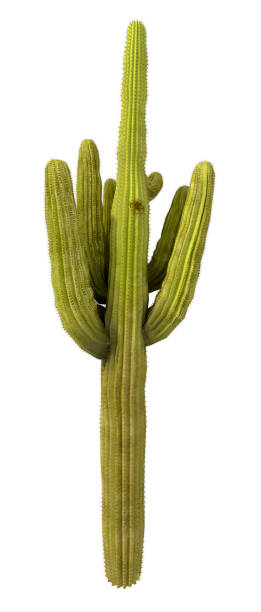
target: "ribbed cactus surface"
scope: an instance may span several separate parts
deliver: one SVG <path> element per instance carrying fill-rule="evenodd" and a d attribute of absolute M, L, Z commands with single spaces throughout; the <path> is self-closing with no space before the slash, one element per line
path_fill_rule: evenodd
<path fill-rule="evenodd" d="M 214 172 L 210 163 L 204 161 L 196 166 L 189 187 L 183 186 L 175 194 L 160 237 L 148 264 L 149 203 L 162 188 L 162 177 L 157 171 L 146 177 L 145 169 L 146 145 L 145 111 L 147 92 L 147 66 L 146 33 L 143 24 L 137 21 L 130 24 L 127 34 L 122 89 L 122 108 L 118 149 L 118 163 L 117 180 L 109 179 L 104 183 L 103 198 L 98 149 L 92 140 L 84 140 L 79 152 L 76 207 L 69 169 L 64 161 L 52 160 L 46 166 L 46 214 L 55 301 L 64 328 L 81 348 L 101 360 L 101 453 L 103 532 L 105 568 L 108 580 L 119 587 L 131 586 L 139 579 L 141 571 L 144 529 L 144 468 L 146 417 L 145 410 L 146 346 L 167 337 L 183 318 L 193 297 L 209 222 L 214 183 Z M 152 307 L 148 308 L 149 291 L 160 289 Z"/>

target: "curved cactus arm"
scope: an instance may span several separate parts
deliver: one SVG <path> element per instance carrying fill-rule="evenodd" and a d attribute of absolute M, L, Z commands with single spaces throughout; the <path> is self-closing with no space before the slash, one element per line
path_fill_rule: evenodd
<path fill-rule="evenodd" d="M 202 162 L 196 166 L 193 173 L 191 183 L 185 204 L 177 236 L 167 270 L 165 279 L 153 305 L 149 310 L 147 320 L 144 327 L 145 341 L 149 345 L 167 337 L 171 332 L 184 318 L 188 307 L 193 297 L 196 284 L 200 269 L 200 264 L 204 248 L 210 216 L 214 184 L 214 170 L 210 163 Z"/>
<path fill-rule="evenodd" d="M 152 172 L 147 178 L 147 186 L 149 202 L 155 198 L 162 188 L 163 184 L 163 179 L 161 174 L 157 172 Z"/>
<path fill-rule="evenodd" d="M 104 185 L 103 194 L 103 221 L 105 236 L 105 278 L 108 279 L 109 261 L 109 246 L 110 236 L 111 214 L 111 210 L 115 192 L 116 188 L 116 181 L 110 178 L 105 181 Z"/>
<path fill-rule="evenodd" d="M 167 268 L 173 248 L 178 231 L 183 210 L 189 188 L 186 186 L 182 186 L 177 191 L 174 197 L 170 208 L 165 220 L 160 238 L 156 246 L 152 257 L 148 265 L 148 275 L 149 291 L 151 292 L 159 289 L 166 274 Z"/>
<path fill-rule="evenodd" d="M 93 289 L 97 301 L 106 302 L 107 288 L 105 280 L 105 242 L 103 222 L 102 195 L 102 186 L 100 174 L 100 163 L 98 150 L 95 144 L 92 140 L 84 140 L 81 145 L 79 153 L 77 180 L 77 210 L 80 238 L 85 250 Z"/>
<path fill-rule="evenodd" d="M 85 255 L 82 248 L 77 225 L 77 217 L 70 172 L 66 163 L 58 160 L 52 160 L 46 166 L 46 220 L 48 233 L 53 285 L 55 297 L 55 301 L 64 329 L 82 349 L 96 357 L 102 359 L 107 355 L 109 341 L 103 324 L 99 315 L 91 286 L 89 273 Z"/>

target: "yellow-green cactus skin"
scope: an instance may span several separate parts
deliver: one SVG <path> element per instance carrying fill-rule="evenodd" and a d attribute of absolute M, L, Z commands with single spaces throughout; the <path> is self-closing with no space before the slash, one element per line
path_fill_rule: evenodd
<path fill-rule="evenodd" d="M 114 585 L 125 587 L 136 583 L 141 572 L 144 530 L 144 468 L 146 423 L 145 406 L 146 347 L 168 336 L 182 320 L 193 297 L 209 223 L 214 183 L 214 172 L 210 162 L 199 163 L 194 170 L 190 185 L 179 188 L 175 195 L 151 260 L 148 264 L 149 214 L 149 203 L 162 188 L 162 176 L 156 172 L 145 176 L 146 142 L 145 111 L 147 93 L 147 66 L 146 33 L 143 23 L 136 21 L 129 24 L 125 51 L 122 90 L 122 107 L 119 137 L 117 180 L 109 179 L 104 184 L 103 197 L 98 149 L 92 140 L 84 140 L 79 153 L 76 206 L 70 173 L 65 161 L 52 160 L 46 166 L 46 216 L 55 302 L 64 328 L 82 349 L 101 360 L 101 465 L 103 498 L 102 514 L 105 569 L 108 580 Z M 159 290 L 153 305 L 148 309 L 149 291 Z"/>

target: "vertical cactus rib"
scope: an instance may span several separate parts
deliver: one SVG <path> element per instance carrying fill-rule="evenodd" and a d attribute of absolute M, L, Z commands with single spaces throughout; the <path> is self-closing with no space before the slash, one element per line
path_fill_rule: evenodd
<path fill-rule="evenodd" d="M 79 153 L 77 181 L 77 212 L 80 237 L 85 249 L 89 268 L 92 285 L 96 299 L 101 302 L 106 302 L 107 290 L 105 279 L 105 240 L 103 222 L 102 193 L 102 186 L 100 174 L 100 164 L 98 150 L 95 144 L 92 140 L 84 140 L 81 145 Z"/>
<path fill-rule="evenodd" d="M 64 328 L 67 332 L 78 344 L 84 350 L 99 358 L 104 358 L 108 351 L 108 337 L 98 313 L 90 283 L 88 269 L 79 236 L 76 220 L 76 209 L 69 169 L 63 161 L 53 160 L 46 165 L 46 218 L 49 241 L 49 248 L 52 270 L 52 280 L 57 308 Z"/>
<path fill-rule="evenodd" d="M 152 172 L 147 178 L 147 183 L 148 197 L 149 201 L 152 201 L 158 194 L 162 188 L 163 184 L 163 179 L 161 174 L 157 172 Z"/>
<path fill-rule="evenodd" d="M 209 162 L 201 162 L 195 168 L 186 200 L 178 233 L 168 267 L 165 279 L 153 305 L 150 309 L 144 328 L 146 343 L 151 344 L 167 337 L 171 332 L 182 320 L 193 297 L 196 284 L 200 269 L 200 264 L 204 249 L 205 241 L 210 218 L 214 184 L 214 170 Z"/>
<path fill-rule="evenodd" d="M 189 188 L 186 186 L 182 186 L 177 191 L 174 197 L 170 208 L 165 220 L 160 238 L 156 246 L 151 259 L 148 265 L 148 275 L 149 291 L 151 292 L 160 288 L 165 275 L 177 234 L 184 206 Z"/>
<path fill-rule="evenodd" d="M 105 274 L 106 282 L 108 282 L 109 259 L 110 237 L 111 214 L 111 210 L 113 202 L 116 186 L 116 181 L 110 178 L 105 181 L 104 185 L 103 196 L 103 221 L 105 237 Z"/>

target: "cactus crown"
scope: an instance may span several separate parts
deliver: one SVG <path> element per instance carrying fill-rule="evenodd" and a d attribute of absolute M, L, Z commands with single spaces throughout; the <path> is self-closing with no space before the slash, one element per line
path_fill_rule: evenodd
<path fill-rule="evenodd" d="M 52 160 L 46 166 L 46 216 L 55 302 L 64 328 L 83 350 L 102 360 L 103 375 L 102 426 L 103 525 L 106 574 L 113 584 L 125 586 L 134 583 L 140 574 L 143 533 L 143 465 L 145 433 L 143 393 L 146 369 L 145 347 L 167 337 L 182 320 L 193 297 L 198 276 L 210 217 L 214 183 L 214 170 L 209 162 L 200 162 L 194 170 L 190 185 L 180 187 L 175 194 L 151 260 L 148 263 L 149 215 L 149 202 L 156 197 L 163 185 L 162 175 L 157 172 L 145 175 L 146 140 L 145 111 L 147 92 L 147 67 L 146 32 L 142 23 L 136 21 L 129 24 L 124 59 L 121 120 L 119 136 L 117 180 L 107 179 L 102 193 L 99 156 L 95 142 L 85 139 L 80 146 L 78 165 L 76 206 L 70 172 L 64 161 Z M 148 309 L 148 292 L 159 290 L 153 305 Z"/>

